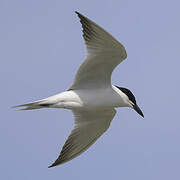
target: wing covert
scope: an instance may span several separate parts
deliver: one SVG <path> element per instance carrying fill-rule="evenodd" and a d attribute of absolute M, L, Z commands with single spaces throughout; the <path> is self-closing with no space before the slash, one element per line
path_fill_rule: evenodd
<path fill-rule="evenodd" d="M 85 151 L 107 130 L 110 125 L 111 121 L 115 115 L 117 110 L 113 109 L 109 109 L 111 110 L 103 110 L 99 111 L 95 110 L 91 111 L 73 111 L 73 112 L 75 119 L 75 124 L 74 128 L 71 133 L 64 145 L 60 154 L 58 158 L 50 167 L 56 166 L 66 162 L 76 157 Z"/>
<path fill-rule="evenodd" d="M 106 87 L 111 85 L 111 74 L 115 67 L 127 57 L 126 51 L 123 45 L 120 43 L 118 41 L 102 28 L 98 25 L 86 17 L 81 14 L 77 12 L 76 12 L 79 18 L 82 25 L 83 31 L 83 35 L 88 53 L 88 55 L 84 62 L 81 65 L 76 74 L 73 84 L 70 88 L 71 89 L 79 89 L 99 87 Z"/>

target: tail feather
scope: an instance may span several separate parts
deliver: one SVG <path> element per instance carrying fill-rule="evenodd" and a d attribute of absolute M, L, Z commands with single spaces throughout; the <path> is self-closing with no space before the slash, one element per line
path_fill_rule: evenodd
<path fill-rule="evenodd" d="M 19 109 L 20 110 L 30 110 L 43 108 L 48 107 L 51 105 L 49 104 L 44 100 L 40 100 L 38 101 L 33 102 L 20 105 L 14 106 L 11 108 L 17 108 L 21 107 L 19 108 L 23 107 L 25 108 Z"/>
<path fill-rule="evenodd" d="M 25 108 L 19 109 L 18 108 L 19 111 L 24 110 L 31 110 L 43 108 L 44 107 L 38 106 L 33 106 L 35 107 L 30 106 Z"/>

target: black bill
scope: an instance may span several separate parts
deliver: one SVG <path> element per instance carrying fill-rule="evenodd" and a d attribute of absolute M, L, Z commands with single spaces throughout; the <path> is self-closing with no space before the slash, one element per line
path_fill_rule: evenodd
<path fill-rule="evenodd" d="M 143 113 L 139 107 L 137 106 L 139 105 L 133 105 L 134 110 L 143 117 L 144 117 Z"/>

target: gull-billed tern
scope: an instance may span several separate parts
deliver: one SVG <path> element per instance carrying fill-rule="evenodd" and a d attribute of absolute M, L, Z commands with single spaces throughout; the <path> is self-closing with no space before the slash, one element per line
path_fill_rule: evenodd
<path fill-rule="evenodd" d="M 79 68 L 75 76 L 74 81 L 70 88 L 64 92 L 58 94 L 38 101 L 21 105 L 14 107 L 25 107 L 20 110 L 30 110 L 44 108 L 61 108 L 70 109 L 74 115 L 75 123 L 74 127 L 63 147 L 58 158 L 50 167 L 56 166 L 71 160 L 79 155 L 91 146 L 109 127 L 112 120 L 116 113 L 115 108 L 122 107 L 129 107 L 135 110 L 139 114 L 144 117 L 143 113 L 138 106 L 135 98 L 131 91 L 126 88 L 115 86 L 111 84 L 111 75 L 116 66 L 120 64 L 127 56 L 124 46 L 101 27 L 89 19 L 78 12 L 76 12 L 82 25 L 83 31 L 83 35 L 88 53 L 86 58 Z"/>

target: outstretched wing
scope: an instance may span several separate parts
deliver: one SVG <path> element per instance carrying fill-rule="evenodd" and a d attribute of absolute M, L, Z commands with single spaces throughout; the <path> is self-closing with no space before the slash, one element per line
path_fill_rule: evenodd
<path fill-rule="evenodd" d="M 70 88 L 71 89 L 75 89 L 94 88 L 111 86 L 111 76 L 112 72 L 117 65 L 124 60 L 127 56 L 125 49 L 122 44 L 121 44 L 107 32 L 105 30 L 89 19 L 77 12 L 76 12 L 79 18 L 82 25 L 83 31 L 83 35 L 88 53 L 88 55 L 84 62 L 81 65 L 76 74 L 73 84 Z"/>
<path fill-rule="evenodd" d="M 111 110 L 103 110 L 83 111 L 73 111 L 73 112 L 75 119 L 75 124 L 74 128 L 71 133 L 64 145 L 60 154 L 58 158 L 50 167 L 56 166 L 66 162 L 76 157 L 86 150 L 107 130 L 110 125 L 111 121 L 115 115 L 117 110 L 113 109 L 109 109 Z"/>

